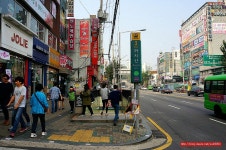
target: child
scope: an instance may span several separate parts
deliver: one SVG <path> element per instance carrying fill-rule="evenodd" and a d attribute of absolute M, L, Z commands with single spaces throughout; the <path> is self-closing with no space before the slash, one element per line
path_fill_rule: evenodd
<path fill-rule="evenodd" d="M 69 92 L 68 95 L 69 103 L 71 108 L 70 111 L 71 115 L 74 111 L 74 106 L 76 97 L 76 93 L 75 92 L 73 86 L 70 86 Z"/>

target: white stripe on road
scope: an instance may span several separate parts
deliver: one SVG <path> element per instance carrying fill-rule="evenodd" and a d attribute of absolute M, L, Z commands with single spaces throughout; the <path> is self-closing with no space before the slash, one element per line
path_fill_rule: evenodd
<path fill-rule="evenodd" d="M 172 105 L 168 105 L 169 106 L 177 109 L 181 109 L 180 108 Z"/>
<path fill-rule="evenodd" d="M 216 120 L 215 119 L 209 118 L 211 120 L 222 124 L 226 125 L 226 123 Z"/>
<path fill-rule="evenodd" d="M 150 100 L 155 101 L 156 101 L 158 100 L 152 99 Z"/>
<path fill-rule="evenodd" d="M 193 103 L 185 101 L 181 101 L 184 103 L 190 104 L 194 104 Z"/>

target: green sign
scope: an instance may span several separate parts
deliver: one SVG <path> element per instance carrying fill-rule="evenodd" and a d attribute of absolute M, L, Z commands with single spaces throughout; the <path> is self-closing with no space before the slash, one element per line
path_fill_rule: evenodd
<path fill-rule="evenodd" d="M 204 55 L 203 58 L 203 65 L 206 66 L 225 66 L 226 65 L 226 61 L 225 63 L 223 55 Z"/>
<path fill-rule="evenodd" d="M 141 51 L 141 41 L 139 40 L 132 40 L 131 43 L 131 83 L 140 83 L 142 80 L 142 72 Z"/>

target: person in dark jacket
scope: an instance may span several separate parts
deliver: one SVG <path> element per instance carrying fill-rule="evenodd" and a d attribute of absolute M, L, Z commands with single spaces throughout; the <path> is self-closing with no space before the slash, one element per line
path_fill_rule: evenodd
<path fill-rule="evenodd" d="M 2 77 L 2 82 L 0 84 L 0 103 L 2 110 L 2 111 L 4 115 L 4 120 L 3 125 L 8 126 L 10 124 L 9 119 L 9 112 L 7 108 L 7 104 L 9 103 L 10 98 L 13 94 L 14 89 L 12 83 L 9 82 L 9 76 L 6 74 L 5 73 Z"/>
<path fill-rule="evenodd" d="M 82 103 L 83 107 L 82 115 L 85 115 L 86 109 L 87 106 L 91 114 L 91 117 L 93 115 L 93 111 L 91 105 L 91 90 L 89 88 L 88 84 L 85 84 L 84 86 L 84 90 L 85 91 L 81 92 Z"/>
<path fill-rule="evenodd" d="M 121 93 L 118 89 L 118 86 L 116 85 L 114 85 L 114 90 L 110 92 L 109 96 L 109 100 L 111 100 L 111 104 L 115 111 L 114 124 L 115 127 L 116 125 L 116 124 L 119 118 L 119 103 L 121 100 Z"/>

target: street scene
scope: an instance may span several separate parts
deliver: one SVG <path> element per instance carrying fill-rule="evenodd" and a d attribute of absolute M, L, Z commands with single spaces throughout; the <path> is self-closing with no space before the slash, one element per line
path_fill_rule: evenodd
<path fill-rule="evenodd" d="M 189 0 L 155 1 L 86 0 L 0 0 L 0 150 L 59 150 L 79 149 L 96 150 L 141 150 L 152 149 L 156 150 L 203 149 L 213 149 L 226 150 L 226 145 L 225 131 L 226 123 L 226 8 L 225 0 L 197 0 L 193 3 Z"/>

